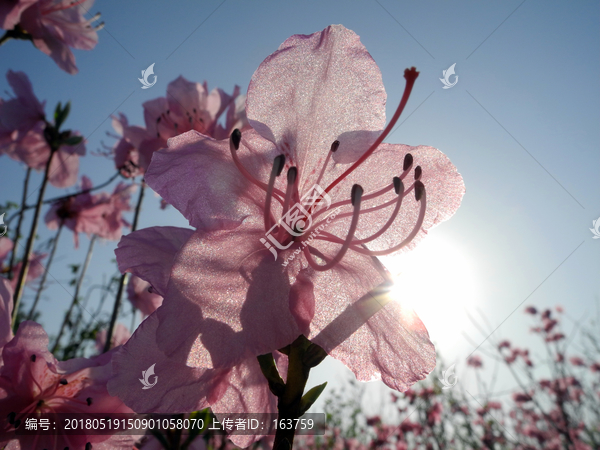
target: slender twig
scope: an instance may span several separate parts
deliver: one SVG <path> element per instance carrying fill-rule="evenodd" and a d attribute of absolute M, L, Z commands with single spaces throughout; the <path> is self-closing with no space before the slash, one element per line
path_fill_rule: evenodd
<path fill-rule="evenodd" d="M 79 292 L 88 267 L 91 259 L 94 244 L 97 236 L 93 235 L 90 240 L 88 251 L 79 277 L 77 282 L 73 299 L 61 325 L 60 329 L 53 346 L 50 352 L 54 353 L 58 346 L 66 325 L 69 321 L 73 309 L 78 300 Z"/>
<path fill-rule="evenodd" d="M 20 232 L 23 219 L 24 215 L 24 209 L 22 208 L 26 201 L 27 197 L 28 185 L 32 168 L 28 167 L 26 173 L 24 181 L 21 205 L 21 210 L 18 212 L 19 218 L 13 241 L 13 249 L 12 251 L 8 269 L 8 278 L 12 280 L 13 276 L 13 269 L 16 259 L 17 252 L 18 242 L 20 238 Z M 7 220 L 7 224 L 11 222 Z"/>
<path fill-rule="evenodd" d="M 103 352 L 109 351 L 111 347 L 111 342 L 119 312 L 121 301 L 125 286 L 127 283 L 128 277 L 128 273 L 124 273 L 121 277 L 112 313 L 107 332 L 107 336 Z M 131 231 L 132 232 L 136 231 L 138 223 L 139 216 L 144 195 L 145 186 L 145 182 L 142 180 L 140 188 L 140 192 L 135 210 Z"/>
<path fill-rule="evenodd" d="M 78 192 L 45 200 L 41 204 L 49 204 L 58 202 L 66 200 L 70 198 L 85 194 L 102 188 L 108 185 L 116 179 L 120 174 L 118 171 L 112 177 L 105 182 L 91 188 L 82 190 Z M 16 213 L 7 220 L 7 225 L 16 216 L 26 210 L 33 208 L 36 205 L 25 205 L 23 200 L 23 206 L 20 211 Z"/>
<path fill-rule="evenodd" d="M 39 287 L 29 313 L 26 320 L 33 320 L 34 315 L 35 311 L 43 290 L 45 286 L 46 279 L 57 248 L 57 246 L 63 225 L 62 220 L 59 225 L 55 236 L 53 240 L 52 246 L 40 283 Z"/>
<path fill-rule="evenodd" d="M 21 299 L 26 279 L 30 264 L 30 259 L 36 235 L 43 199 L 48 182 L 50 165 L 59 146 L 50 145 L 50 153 L 45 167 L 43 180 L 40 188 L 30 232 L 27 242 L 24 254 L 22 266 L 15 289 L 13 299 L 13 303 L 12 326 L 15 326 Z"/>

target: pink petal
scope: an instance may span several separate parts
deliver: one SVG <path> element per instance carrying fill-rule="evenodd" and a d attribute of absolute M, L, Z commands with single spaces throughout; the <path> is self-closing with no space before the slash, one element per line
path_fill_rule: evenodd
<path fill-rule="evenodd" d="M 13 337 L 11 322 L 11 318 L 13 305 L 12 299 L 13 295 L 13 291 L 9 281 L 3 278 L 0 278 L 0 349 L 3 348 L 6 343 L 10 341 Z"/>
<path fill-rule="evenodd" d="M 7 237 L 0 237 L 0 265 L 4 260 L 8 255 L 9 255 L 12 250 L 14 245 L 11 239 Z"/>
<path fill-rule="evenodd" d="M 128 298 L 134 307 L 139 310 L 144 316 L 148 316 L 154 312 L 163 302 L 163 297 L 155 293 L 151 289 L 151 284 L 134 275 L 131 275 L 127 288 Z"/>
<path fill-rule="evenodd" d="M 309 338 L 326 350 L 329 355 L 341 361 L 354 372 L 359 381 L 381 379 L 392 388 L 403 391 L 415 382 L 424 378 L 435 366 L 435 350 L 424 325 L 413 311 L 388 297 L 373 297 L 372 292 L 373 285 L 385 282 L 386 278 L 383 268 L 377 269 L 371 258 L 352 253 L 331 271 L 314 273 L 313 278 L 316 308 Z"/>
<path fill-rule="evenodd" d="M 190 131 L 168 141 L 169 148 L 156 152 L 146 174 L 146 180 L 150 187 L 181 212 L 189 221 L 191 225 L 201 230 L 230 229 L 236 227 L 246 217 L 252 214 L 261 214 L 255 199 L 263 194 L 243 177 L 232 161 L 228 141 L 215 141 L 194 131 Z M 253 158 L 243 146 L 239 152 L 241 159 L 250 166 Z M 269 171 L 273 161 L 271 158 L 267 166 Z M 264 177 L 264 173 L 259 174 Z"/>
<path fill-rule="evenodd" d="M 53 155 L 49 170 L 49 181 L 53 186 L 61 188 L 70 187 L 76 183 L 79 169 L 79 157 L 77 153 L 70 153 L 62 147 Z"/>
<path fill-rule="evenodd" d="M 379 69 L 355 33 L 339 25 L 333 25 L 320 32 L 309 35 L 295 35 L 286 40 L 280 47 L 261 64 L 253 76 L 249 86 L 246 107 L 249 122 L 263 137 L 275 143 L 292 163 L 298 166 L 300 177 L 310 185 L 314 184 L 320 167 L 331 145 L 336 139 L 341 142 L 340 149 L 334 157 L 341 162 L 350 162 L 358 158 L 376 138 L 385 125 L 385 106 L 386 96 Z"/>
<path fill-rule="evenodd" d="M 154 291 L 163 296 L 166 291 L 175 255 L 193 234 L 193 230 L 174 227 L 152 227 L 133 232 L 121 239 L 115 252 L 119 268 L 122 273 L 129 272 L 149 282 L 153 287 Z"/>
<path fill-rule="evenodd" d="M 260 238 L 265 235 L 262 223 L 257 224 L 247 220 L 234 231 L 219 231 L 208 233 L 196 232 L 177 255 L 163 305 L 156 312 L 160 320 L 157 336 L 160 348 L 167 354 L 194 367 L 232 367 L 248 357 L 270 352 L 291 343 L 300 333 L 288 306 L 288 298 L 292 276 L 290 268 L 286 272 L 279 261 L 274 261 L 272 255 L 261 245 Z"/>
<path fill-rule="evenodd" d="M 179 413 L 199 410 L 209 406 L 208 399 L 215 385 L 219 384 L 227 372 L 226 370 L 211 370 L 191 368 L 182 363 L 170 359 L 157 348 L 156 331 L 158 324 L 158 317 L 154 314 L 143 321 L 127 344 L 117 351 L 112 360 L 113 368 L 113 376 L 108 383 L 108 392 L 119 397 L 127 405 L 137 412 L 142 413 L 160 412 L 165 413 Z M 143 390 L 143 384 L 138 380 L 143 377 L 142 372 L 147 370 L 153 365 L 157 378 L 149 377 L 148 382 L 153 384 L 156 379 L 155 386 L 147 390 Z"/>

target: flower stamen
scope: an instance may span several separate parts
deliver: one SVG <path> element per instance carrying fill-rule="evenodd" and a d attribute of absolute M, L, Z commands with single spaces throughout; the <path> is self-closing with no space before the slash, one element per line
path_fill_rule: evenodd
<path fill-rule="evenodd" d="M 285 155 L 278 155 L 274 160 L 267 190 L 265 202 L 264 213 L 264 219 L 265 231 L 268 231 L 272 226 L 271 203 L 272 199 L 275 180 L 281 173 L 284 167 L 285 163 Z"/>

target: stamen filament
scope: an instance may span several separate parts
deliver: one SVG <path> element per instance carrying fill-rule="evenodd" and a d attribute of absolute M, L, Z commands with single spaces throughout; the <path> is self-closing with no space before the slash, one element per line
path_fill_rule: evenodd
<path fill-rule="evenodd" d="M 399 118 L 409 98 L 415 81 L 419 74 L 413 66 L 411 69 L 406 69 L 404 75 L 406 82 L 405 89 L 399 105 L 396 111 L 387 126 L 381 134 L 363 155 L 348 169 L 339 177 L 330 184 L 324 191 L 328 193 L 340 182 L 368 158 L 383 141 L 385 138 L 391 131 Z"/>
<path fill-rule="evenodd" d="M 271 212 L 271 202 L 275 180 L 280 174 L 285 164 L 285 155 L 278 155 L 274 160 L 268 186 L 267 189 L 267 193 L 265 201 L 264 214 L 264 219 L 265 231 L 268 231 L 273 225 L 272 221 Z"/>
<path fill-rule="evenodd" d="M 303 251 L 310 266 L 317 271 L 325 271 L 331 269 L 340 262 L 351 245 L 357 227 L 360 214 L 361 196 L 362 198 L 363 191 L 362 187 L 358 185 L 354 185 L 352 189 L 352 204 L 354 208 L 353 217 L 348 234 L 340 249 L 333 259 L 324 265 L 319 265 L 313 258 L 310 252 L 308 245 L 303 248 Z"/>
<path fill-rule="evenodd" d="M 330 159 L 332 154 L 336 152 L 339 147 L 340 143 L 338 140 L 337 140 L 332 143 L 330 150 L 327 155 L 326 159 L 321 169 L 321 171 L 317 180 L 315 184 L 319 184 L 324 174 L 326 168 Z"/>

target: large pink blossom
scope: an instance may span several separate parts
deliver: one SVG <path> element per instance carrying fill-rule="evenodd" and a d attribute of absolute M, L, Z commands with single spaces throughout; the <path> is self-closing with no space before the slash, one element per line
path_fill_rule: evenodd
<path fill-rule="evenodd" d="M 67 447 L 75 449 L 83 449 L 87 442 L 91 442 L 94 449 L 132 449 L 133 436 L 99 436 L 95 435 L 67 436 L 42 435 L 32 436 L 17 436 L 14 431 L 25 415 L 35 412 L 56 414 L 63 413 L 93 414 L 128 413 L 133 412 L 117 398 L 109 395 L 106 388 L 106 382 L 110 374 L 110 362 L 113 351 L 92 359 L 80 358 L 59 363 L 48 350 L 48 336 L 39 324 L 29 321 L 22 322 L 13 338 L 10 326 L 10 318 L 12 306 L 12 292 L 4 280 L 0 285 L 0 340 L 2 356 L 0 371 L 0 414 L 6 418 L 0 431 L 0 445 L 8 444 L 8 448 L 34 449 L 41 448 L 63 449 Z"/>
<path fill-rule="evenodd" d="M 123 175 L 132 177 L 145 174 L 154 152 L 167 146 L 167 139 L 191 130 L 196 130 L 204 135 L 224 140 L 236 127 L 242 129 L 248 126 L 244 108 L 245 96 L 239 95 L 239 86 L 235 87 L 232 95 L 227 94 L 221 88 L 216 88 L 209 92 L 206 81 L 202 84 L 191 82 L 181 76 L 168 84 L 166 97 L 160 97 L 143 103 L 145 127 L 130 125 L 123 113 L 113 119 L 113 127 L 121 137 L 113 149 L 115 164 Z M 225 125 L 221 124 L 219 120 L 225 113 Z"/>
<path fill-rule="evenodd" d="M 71 48 L 82 50 L 92 50 L 98 42 L 97 30 L 100 28 L 90 25 L 99 18 L 99 14 L 88 20 L 84 16 L 93 5 L 94 0 L 18 0 L 16 1 L 2 1 L 0 8 L 0 27 L 10 30 L 19 25 L 20 31 L 29 37 L 37 48 L 52 58 L 61 69 L 71 74 L 76 74 L 78 71 Z"/>
<path fill-rule="evenodd" d="M 7 76 L 8 81 L 14 91 L 15 97 L 5 101 L 0 99 L 0 155 L 5 154 L 37 171 L 45 170 L 51 151 L 50 147 L 44 135 L 44 131 L 46 127 L 44 108 L 45 102 L 40 102 L 36 97 L 29 79 L 25 73 L 8 71 Z M 61 188 L 72 186 L 76 181 L 79 168 L 79 156 L 85 155 L 85 146 L 83 142 L 74 146 L 62 144 L 53 156 L 49 169 L 49 181 L 53 186 Z M 79 135 L 75 131 L 74 135 Z"/>
<path fill-rule="evenodd" d="M 94 235 L 104 239 L 113 240 L 119 240 L 122 235 L 122 228 L 130 225 L 122 216 L 124 212 L 130 211 L 130 199 L 132 192 L 136 189 L 136 185 L 121 182 L 117 185 L 111 194 L 104 192 L 97 194 L 92 194 L 88 192 L 59 201 L 53 204 L 46 214 L 45 221 L 49 229 L 57 229 L 61 223 L 74 232 L 75 245 L 78 246 L 78 233 L 85 233 L 89 236 Z M 91 180 L 83 175 L 80 189 L 84 191 L 92 188 Z"/>
<path fill-rule="evenodd" d="M 137 370 L 154 357 L 178 363 L 181 371 L 207 378 L 202 391 L 196 390 L 194 399 L 203 405 L 219 394 L 217 377 L 254 362 L 256 356 L 287 346 L 302 333 L 353 370 L 359 380 L 381 379 L 390 386 L 401 391 L 430 372 L 435 364 L 435 353 L 425 328 L 413 311 L 396 302 L 379 305 L 388 275 L 375 257 L 411 249 L 430 227 L 450 217 L 458 207 L 465 188 L 461 177 L 444 154 L 431 147 L 381 144 L 394 122 L 381 132 L 385 125 L 385 93 L 378 68 L 354 32 L 334 25 L 317 34 L 293 36 L 261 64 L 249 85 L 246 109 L 253 130 L 233 134 L 231 141 L 218 141 L 194 130 L 169 140 L 168 147 L 155 153 L 146 175 L 147 184 L 183 213 L 197 230 L 164 261 L 151 256 L 155 252 L 150 235 L 159 231 L 142 230 L 123 238 L 116 253 L 120 269 L 130 271 L 151 283 L 165 301 L 142 325 L 116 359 L 116 377 L 109 386 L 135 409 L 149 402 L 124 385 L 130 370 Z M 316 183 L 332 200 L 328 210 L 323 202 L 312 210 L 312 227 L 297 225 L 295 237 L 282 226 L 271 229 Z M 276 255 L 263 245 L 267 231 L 275 238 Z M 152 398 L 154 409 L 169 409 L 170 399 Z M 415 70 L 405 73 L 410 87 L 416 76 Z M 395 118 L 409 97 L 407 93 Z"/>

